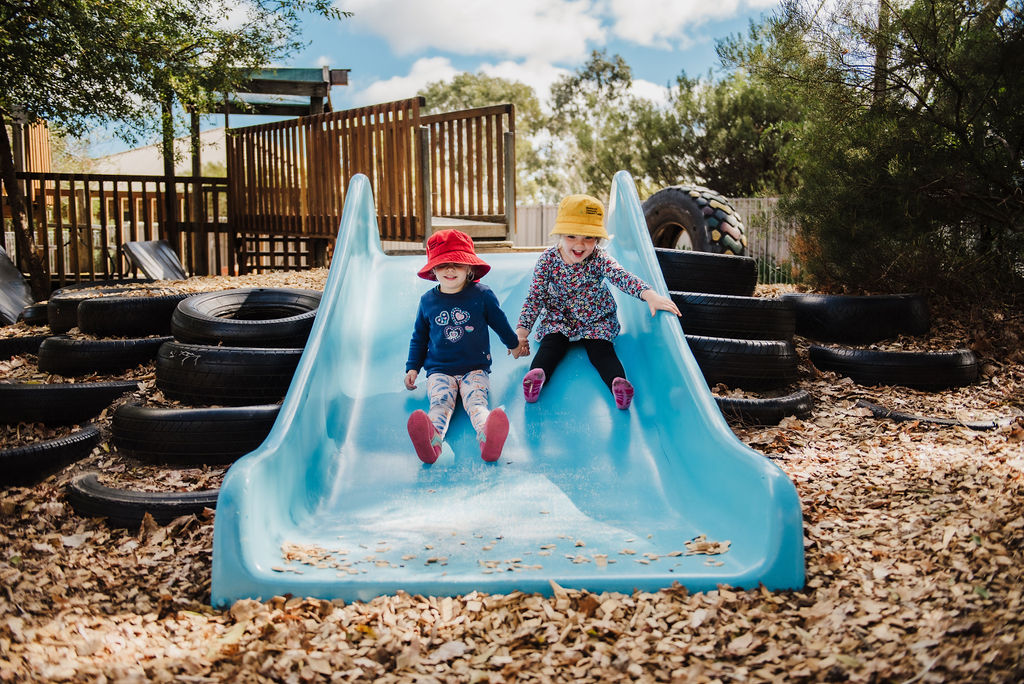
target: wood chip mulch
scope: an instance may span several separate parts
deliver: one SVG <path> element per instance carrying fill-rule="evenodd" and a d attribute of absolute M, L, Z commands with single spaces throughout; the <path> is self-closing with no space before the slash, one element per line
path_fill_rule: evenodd
<path fill-rule="evenodd" d="M 831 373 L 820 373 L 806 362 L 807 341 L 797 339 L 804 360 L 798 385 L 816 399 L 813 415 L 768 427 L 733 426 L 738 437 L 782 468 L 796 483 L 804 513 L 807 586 L 799 591 L 721 588 L 693 594 L 678 586 L 655 593 L 593 594 L 553 586 L 551 598 L 524 594 L 429 597 L 400 594 L 352 604 L 294 597 L 239 601 L 227 611 L 209 607 L 213 513 L 181 518 L 164 528 L 146 521 L 139 530 L 120 530 L 76 516 L 64 499 L 64 485 L 81 469 L 101 469 L 107 485 L 159 489 L 201 489 L 218 485 L 223 468 L 168 469 L 134 462 L 114 450 L 105 438 L 91 456 L 34 486 L 0 489 L 0 681 L 32 682 L 414 681 L 419 682 L 604 681 L 1018 682 L 1024 680 L 1024 369 L 1024 317 L 1008 309 L 964 311 L 932 302 L 933 332 L 926 338 L 899 339 L 875 346 L 890 349 L 974 349 L 983 364 L 983 378 L 974 386 L 933 393 L 897 388 L 861 387 Z M 1011 419 L 998 429 L 983 430 L 874 419 L 858 398 L 913 414 L 972 420 Z M 54 432 L 43 426 L 21 424 L 0 433 L 3 449 Z M 36 377 L 31 356 L 0 363 L 4 381 Z M 155 389 L 150 365 L 120 376 L 142 379 L 146 387 L 134 398 L 169 405 Z M 315 282 L 291 273 L 288 286 L 316 288 Z M 95 423 L 109 428 L 109 411 Z M 737 394 L 721 385 L 715 393 Z"/>

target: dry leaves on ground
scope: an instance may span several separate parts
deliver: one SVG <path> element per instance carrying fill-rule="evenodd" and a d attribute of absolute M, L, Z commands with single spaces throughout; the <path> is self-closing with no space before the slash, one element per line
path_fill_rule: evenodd
<path fill-rule="evenodd" d="M 64 502 L 62 487 L 77 465 L 31 488 L 9 488 L 0 493 L 0 681 L 511 681 L 695 681 L 1016 682 L 1024 679 L 1024 581 L 1024 445 L 1011 425 L 988 432 L 873 419 L 855 404 L 859 397 L 907 412 L 982 420 L 1021 415 L 1024 368 L 1011 339 L 1021 332 L 1020 320 L 1002 311 L 955 316 L 942 312 L 929 339 L 895 341 L 918 349 L 972 346 L 992 368 L 977 385 L 933 394 L 898 388 L 864 388 L 804 364 L 799 384 L 817 400 L 813 415 L 771 427 L 734 427 L 739 438 L 767 455 L 795 481 L 804 510 L 807 587 L 798 591 L 737 590 L 727 587 L 694 595 L 679 586 L 655 593 L 594 594 L 553 587 L 551 598 L 523 594 L 428 597 L 400 594 L 352 604 L 291 597 L 240 601 L 225 612 L 208 607 L 213 520 L 186 516 L 163 528 L 149 524 L 136 531 L 108 529 L 101 521 L 78 518 Z M 157 476 L 117 454 L 96 450 L 91 463 L 142 483 Z M 686 552 L 717 551 L 727 541 L 694 539 Z"/>

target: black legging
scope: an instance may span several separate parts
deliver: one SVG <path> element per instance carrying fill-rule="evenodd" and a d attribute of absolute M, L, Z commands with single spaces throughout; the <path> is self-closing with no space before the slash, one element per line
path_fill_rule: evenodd
<path fill-rule="evenodd" d="M 600 339 L 581 339 L 577 343 L 582 344 L 592 364 L 598 371 L 606 385 L 611 388 L 613 380 L 618 377 L 625 378 L 625 372 L 611 341 Z M 531 369 L 540 368 L 544 370 L 547 379 L 550 379 L 555 369 L 565 356 L 570 346 L 575 343 L 570 341 L 563 333 L 548 333 L 542 339 L 537 352 L 531 364 Z"/>

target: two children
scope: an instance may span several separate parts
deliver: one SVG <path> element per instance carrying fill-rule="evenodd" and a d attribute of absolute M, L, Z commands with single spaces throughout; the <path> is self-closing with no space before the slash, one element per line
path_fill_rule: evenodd
<path fill-rule="evenodd" d="M 604 280 L 648 304 L 652 317 L 658 310 L 681 314 L 672 300 L 653 291 L 648 284 L 626 271 L 598 245 L 598 239 L 608 239 L 601 201 L 586 195 L 572 195 L 561 201 L 552 235 L 560 235 L 559 243 L 545 251 L 538 260 L 516 331 L 512 330 L 491 289 L 475 281 L 485 275 L 491 268 L 474 253 L 472 238 L 456 230 L 443 230 L 431 236 L 427 244 L 427 263 L 417 275 L 440 283 L 421 297 L 406 367 L 405 386 L 413 390 L 421 367 L 428 373 L 429 414 L 419 409 L 410 416 L 407 427 L 418 457 L 427 464 L 436 461 L 459 393 L 476 431 L 484 461 L 497 461 L 510 427 L 503 409 L 488 410 L 490 356 L 488 327 L 493 328 L 514 358 L 530 354 L 529 332 L 539 318 L 541 322 L 536 335 L 541 344 L 522 385 L 526 402 L 536 402 L 541 390 L 572 345 L 582 345 L 621 409 L 629 408 L 634 393 L 612 344 L 620 329 L 616 314 L 616 304 Z"/>

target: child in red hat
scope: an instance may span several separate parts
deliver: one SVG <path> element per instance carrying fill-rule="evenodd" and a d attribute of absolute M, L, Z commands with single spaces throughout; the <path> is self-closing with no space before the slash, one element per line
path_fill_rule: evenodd
<path fill-rule="evenodd" d="M 477 281 L 490 270 L 490 266 L 476 255 L 471 237 L 457 230 L 440 230 L 429 237 L 427 244 L 427 264 L 417 272 L 419 277 L 439 283 L 421 297 L 406 364 L 405 387 L 413 391 L 421 367 L 427 372 L 427 388 L 430 404 L 429 413 L 416 409 L 408 419 L 407 428 L 418 456 L 424 463 L 434 463 L 440 454 L 441 446 L 459 395 L 476 431 L 483 460 L 491 462 L 498 460 L 509 429 L 508 418 L 501 408 L 488 410 L 490 355 L 488 327 L 493 328 L 514 358 L 529 354 L 529 344 L 513 331 L 492 290 Z"/>

